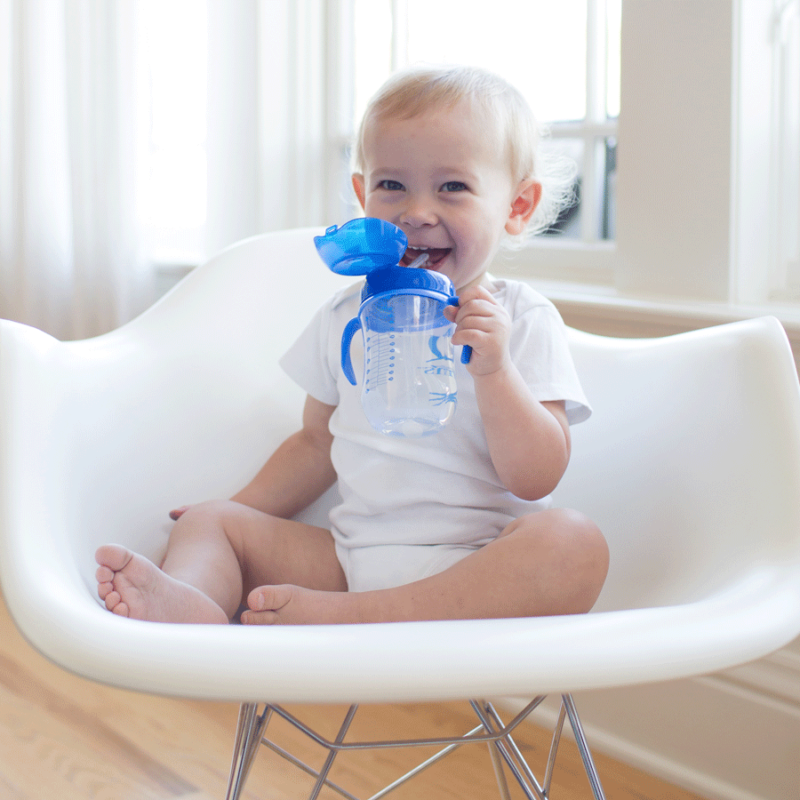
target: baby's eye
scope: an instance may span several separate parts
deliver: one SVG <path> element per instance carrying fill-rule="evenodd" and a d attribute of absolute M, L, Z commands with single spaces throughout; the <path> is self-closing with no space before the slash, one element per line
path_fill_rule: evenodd
<path fill-rule="evenodd" d="M 386 179 L 378 182 L 378 188 L 383 189 L 389 191 L 402 191 L 404 187 L 400 182 L 390 179 Z"/>
<path fill-rule="evenodd" d="M 468 190 L 466 184 L 460 181 L 449 181 L 442 185 L 442 191 L 447 192 L 459 192 Z"/>

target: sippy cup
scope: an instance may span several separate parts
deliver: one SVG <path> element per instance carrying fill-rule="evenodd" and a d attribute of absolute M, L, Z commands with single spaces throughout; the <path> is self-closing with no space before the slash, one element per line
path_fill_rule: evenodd
<path fill-rule="evenodd" d="M 399 228 L 383 220 L 364 218 L 350 221 L 339 228 L 333 226 L 315 240 L 319 254 L 332 271 L 345 275 L 366 275 L 358 315 L 347 323 L 342 337 L 341 356 L 342 369 L 351 384 L 357 384 L 350 353 L 353 337 L 361 330 L 364 344 L 364 371 L 361 392 L 362 407 L 371 425 L 383 434 L 406 437 L 418 437 L 437 432 L 449 422 L 455 413 L 457 402 L 452 335 L 455 327 L 442 313 L 446 305 L 458 305 L 454 287 L 449 278 L 433 271 L 397 265 L 407 246 L 407 237 Z M 464 347 L 461 361 L 468 361 L 470 350 Z"/>

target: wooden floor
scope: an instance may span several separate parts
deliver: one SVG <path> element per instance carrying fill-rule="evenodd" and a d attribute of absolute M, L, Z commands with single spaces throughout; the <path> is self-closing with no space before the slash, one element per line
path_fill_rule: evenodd
<path fill-rule="evenodd" d="M 235 704 L 189 701 L 132 693 L 95 684 L 62 671 L 34 652 L 17 632 L 0 601 L 0 800 L 224 800 L 237 708 Z M 464 747 L 389 796 L 398 800 L 485 800 L 499 796 L 486 746 Z M 474 726 L 472 712 L 462 704 L 363 706 L 352 725 L 350 740 L 385 736 L 390 728 L 408 736 L 462 734 Z M 341 755 L 331 778 L 359 797 L 369 797 L 410 768 L 419 754 L 408 749 Z M 308 797 L 313 781 L 263 747 L 244 792 L 247 800 L 298 800 Z M 699 800 L 698 796 L 676 788 L 609 759 L 595 755 L 608 800 Z M 592 797 L 573 742 L 564 741 L 555 772 L 551 794 L 552 800 L 587 800 Z M 291 709 L 332 739 L 346 709 L 337 707 L 295 707 Z M 528 724 L 518 740 L 535 771 L 543 765 L 549 743 L 548 733 Z M 317 745 L 301 741 L 279 720 L 273 727 L 282 744 L 318 769 L 324 757 Z M 321 796 L 326 800 L 340 796 L 326 789 Z M 524 797 L 518 787 L 511 789 L 514 800 Z"/>

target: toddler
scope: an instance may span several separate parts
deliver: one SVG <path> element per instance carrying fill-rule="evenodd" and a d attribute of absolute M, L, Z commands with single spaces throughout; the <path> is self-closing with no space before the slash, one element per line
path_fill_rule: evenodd
<path fill-rule="evenodd" d="M 338 350 L 344 324 L 358 312 L 360 285 L 341 290 L 320 311 L 280 363 L 307 393 L 301 427 L 276 450 L 252 481 L 230 500 L 205 502 L 177 512 L 164 561 L 159 566 L 119 545 L 105 545 L 96 551 L 98 594 L 114 614 L 155 621 L 227 623 L 244 603 L 243 624 L 348 623 L 569 614 L 589 611 L 603 586 L 608 566 L 607 542 L 593 522 L 578 512 L 550 507 L 549 496 L 563 475 L 570 457 L 570 426 L 591 414 L 572 364 L 561 319 L 551 303 L 522 282 L 493 279 L 486 271 L 503 242 L 548 225 L 554 206 L 537 159 L 537 126 L 523 98 L 502 79 L 478 69 L 458 68 L 414 68 L 393 76 L 371 101 L 361 125 L 354 151 L 353 187 L 365 214 L 392 222 L 408 234 L 409 246 L 403 264 L 427 252 L 426 267 L 448 276 L 455 285 L 461 303 L 445 312 L 455 325 L 454 344 L 473 348 L 467 366 L 457 358 L 458 409 L 449 426 L 433 436 L 411 439 L 389 437 L 373 431 L 360 406 L 360 394 L 341 373 Z M 343 501 L 330 514 L 330 531 L 290 519 L 338 480 Z"/>

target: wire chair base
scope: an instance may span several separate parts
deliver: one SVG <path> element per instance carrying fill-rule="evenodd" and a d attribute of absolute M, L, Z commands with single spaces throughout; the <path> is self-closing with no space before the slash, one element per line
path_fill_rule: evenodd
<path fill-rule="evenodd" d="M 226 800 L 240 800 L 249 773 L 260 747 L 264 746 L 316 780 L 307 800 L 316 800 L 325 787 L 346 800 L 379 800 L 467 743 L 488 745 L 501 800 L 511 800 L 507 778 L 509 773 L 521 788 L 527 800 L 549 800 L 553 771 L 565 720 L 569 720 L 588 780 L 594 800 L 605 800 L 603 789 L 572 696 L 565 693 L 554 730 L 544 775 L 540 781 L 531 769 L 511 734 L 546 697 L 540 696 L 535 698 L 508 723 L 504 723 L 493 704 L 483 700 L 468 701 L 480 724 L 462 736 L 349 742 L 344 740 L 359 706 L 353 705 L 349 708 L 334 741 L 325 738 L 282 707 L 267 703 L 260 714 L 256 703 L 241 704 Z M 431 746 L 441 747 L 438 752 L 368 798 L 359 798 L 330 779 L 331 769 L 338 754 L 346 751 Z M 267 727 L 274 716 L 280 717 L 328 752 L 322 768 L 317 771 L 266 737 Z"/>

